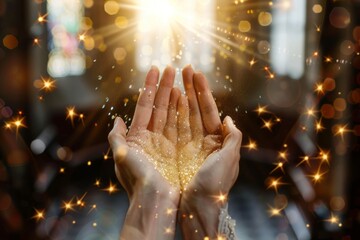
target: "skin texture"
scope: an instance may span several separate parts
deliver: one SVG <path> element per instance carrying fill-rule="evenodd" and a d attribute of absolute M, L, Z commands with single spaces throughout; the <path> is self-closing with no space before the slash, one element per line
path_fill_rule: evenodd
<path fill-rule="evenodd" d="M 116 175 L 129 195 L 130 205 L 121 234 L 120 239 L 172 239 L 175 231 L 176 215 L 179 210 L 179 220 L 184 239 L 204 239 L 207 235 L 211 239 L 217 237 L 217 231 L 219 211 L 226 199 L 219 200 L 218 196 L 227 196 L 238 175 L 239 167 L 239 155 L 242 136 L 240 131 L 236 128 L 229 116 L 222 123 L 217 108 L 204 74 L 194 72 L 190 65 L 183 69 L 183 78 L 186 94 L 182 95 L 179 89 L 173 87 L 175 73 L 173 68 L 167 67 L 164 71 L 158 87 L 159 72 L 157 68 L 151 68 L 146 77 L 144 87 L 140 94 L 133 118 L 132 124 L 127 134 L 126 126 L 121 118 L 117 118 L 113 128 L 109 135 L 109 141 L 114 154 Z"/>

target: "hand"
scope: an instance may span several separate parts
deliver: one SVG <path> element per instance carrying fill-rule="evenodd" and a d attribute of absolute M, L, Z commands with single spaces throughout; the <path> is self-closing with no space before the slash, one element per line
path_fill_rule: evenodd
<path fill-rule="evenodd" d="M 139 96 L 130 130 L 126 135 L 126 126 L 122 118 L 117 118 L 113 128 L 109 135 L 109 141 L 114 154 L 116 175 L 129 195 L 130 204 L 121 235 L 121 239 L 171 239 L 175 231 L 176 213 L 179 201 L 179 179 L 176 161 L 176 150 L 177 132 L 176 123 L 177 115 L 176 110 L 178 100 L 181 94 L 179 90 L 173 87 L 175 73 L 171 67 L 165 69 L 158 90 L 157 87 L 159 72 L 157 68 L 152 68 L 147 74 L 144 87 Z"/>
<path fill-rule="evenodd" d="M 180 155 L 185 159 L 179 159 L 180 163 L 180 178 L 182 184 L 186 184 L 182 193 L 179 210 L 180 220 L 184 239 L 203 239 L 208 236 L 212 239 L 217 237 L 219 210 L 226 201 L 226 197 L 238 176 L 239 169 L 240 149 L 242 137 L 241 133 L 235 126 L 230 117 L 226 117 L 222 125 L 216 105 L 208 86 L 207 81 L 203 74 L 199 73 L 194 73 L 191 67 L 186 67 L 183 71 L 183 79 L 187 97 L 188 97 L 188 104 L 181 98 L 179 101 L 179 132 L 183 131 L 182 135 L 187 138 L 181 142 L 188 144 L 179 144 L 184 146 L 180 151 Z M 183 175 L 188 172 L 195 175 L 190 179 Z M 194 162 L 197 169 L 194 169 Z M 192 159 L 188 156 L 194 156 Z"/>

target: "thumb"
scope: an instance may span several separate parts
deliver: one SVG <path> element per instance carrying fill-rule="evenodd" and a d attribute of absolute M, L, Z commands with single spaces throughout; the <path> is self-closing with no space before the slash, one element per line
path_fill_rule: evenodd
<path fill-rule="evenodd" d="M 223 149 L 226 149 L 239 153 L 240 151 L 241 144 L 242 140 L 242 134 L 240 130 L 236 127 L 231 117 L 227 116 L 226 116 L 223 122 L 223 134 L 224 140 L 223 145 Z"/>
<path fill-rule="evenodd" d="M 126 133 L 127 129 L 126 125 L 123 120 L 119 117 L 116 117 L 113 128 L 110 132 L 108 136 L 108 140 L 115 156 L 118 157 L 122 158 L 126 155 L 128 146 L 126 140 Z"/>

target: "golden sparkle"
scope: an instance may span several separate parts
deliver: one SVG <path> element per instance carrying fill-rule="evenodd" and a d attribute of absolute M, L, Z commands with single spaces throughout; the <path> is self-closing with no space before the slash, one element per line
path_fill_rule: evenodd
<path fill-rule="evenodd" d="M 168 208 L 167 210 L 166 208 L 166 214 L 169 215 L 173 215 L 173 214 L 175 211 L 175 209 Z"/>
<path fill-rule="evenodd" d="M 316 121 L 315 124 L 316 132 L 319 132 L 323 130 L 324 129 L 325 129 L 322 124 L 322 121 L 320 120 Z"/>
<path fill-rule="evenodd" d="M 41 85 L 42 83 L 41 90 L 49 91 L 53 90 L 56 86 L 55 85 L 55 80 L 48 78 L 50 79 L 46 79 L 45 78 L 41 79 Z"/>
<path fill-rule="evenodd" d="M 78 116 L 78 115 L 75 110 L 75 107 L 71 106 L 73 107 L 68 107 L 67 110 L 67 115 L 66 119 L 70 119 L 70 120 L 73 126 L 74 122 L 74 118 Z"/>
<path fill-rule="evenodd" d="M 304 163 L 307 163 L 308 166 L 310 166 L 310 161 L 309 163 L 310 157 L 308 156 L 303 156 L 302 158 L 301 156 L 301 161 L 296 165 L 297 167 Z"/>
<path fill-rule="evenodd" d="M 108 188 L 102 190 L 109 192 L 107 193 L 111 194 L 115 192 L 118 191 L 116 184 L 112 184 L 112 183 L 111 181 L 108 187 Z"/>
<path fill-rule="evenodd" d="M 264 106 L 258 105 L 257 109 L 253 110 L 258 113 L 259 116 L 264 113 L 269 113 L 268 109 L 267 111 L 267 106 Z"/>
<path fill-rule="evenodd" d="M 312 178 L 312 179 L 314 183 L 316 183 L 320 182 L 322 178 L 325 173 L 326 172 L 320 172 L 320 170 L 317 171 L 317 172 L 312 175 L 309 176 Z"/>
<path fill-rule="evenodd" d="M 318 159 L 322 162 L 320 163 L 325 163 L 329 164 L 330 156 L 330 155 L 329 151 L 327 151 L 320 149 L 319 155 L 318 155 L 317 159 Z"/>
<path fill-rule="evenodd" d="M 343 139 L 345 133 L 351 132 L 352 131 L 347 128 L 347 124 L 343 125 L 338 126 L 336 131 L 334 135 L 336 136 L 340 136 Z"/>
<path fill-rule="evenodd" d="M 84 199 L 87 193 L 86 191 L 80 198 L 77 198 L 76 205 L 81 206 L 79 207 L 84 207 L 85 205 Z"/>
<path fill-rule="evenodd" d="M 284 162 L 280 162 L 282 161 L 279 162 L 275 164 L 277 166 L 269 173 L 272 173 L 278 169 L 279 169 L 283 172 L 284 172 L 284 168 L 283 170 L 284 166 Z"/>
<path fill-rule="evenodd" d="M 78 37 L 79 41 L 85 41 L 86 37 L 86 35 L 84 32 L 82 35 L 81 33 Z"/>
<path fill-rule="evenodd" d="M 93 184 L 98 187 L 99 187 L 101 182 L 100 183 L 100 179 L 96 179 L 95 183 Z"/>
<path fill-rule="evenodd" d="M 217 196 L 215 196 L 217 202 L 221 202 L 222 203 L 226 201 L 227 199 L 227 195 L 221 193 Z"/>
<path fill-rule="evenodd" d="M 281 151 L 278 153 L 279 157 L 280 158 L 286 160 L 287 160 L 287 152 L 285 151 Z"/>
<path fill-rule="evenodd" d="M 325 221 L 330 223 L 333 224 L 339 224 L 339 219 L 336 215 L 335 216 L 332 212 L 331 215 L 329 219 L 325 219 Z"/>
<path fill-rule="evenodd" d="M 305 114 L 309 117 L 311 116 L 314 117 L 316 116 L 316 112 L 318 111 L 314 110 L 314 108 L 310 108 L 306 110 Z"/>
<path fill-rule="evenodd" d="M 269 130 L 270 132 L 272 129 L 273 124 L 272 120 L 266 120 L 262 119 L 263 123 L 263 124 L 262 128 L 265 128 Z"/>
<path fill-rule="evenodd" d="M 169 228 L 165 228 L 165 234 L 173 234 L 173 232 L 172 228 L 168 227 Z"/>
<path fill-rule="evenodd" d="M 281 182 L 281 177 L 280 177 L 276 179 L 271 179 L 267 188 L 267 189 L 272 188 L 274 189 L 277 194 L 278 192 L 279 185 L 280 186 L 286 184 L 283 182 Z"/>
<path fill-rule="evenodd" d="M 324 61 L 327 63 L 330 63 L 334 60 L 330 57 L 325 57 Z"/>
<path fill-rule="evenodd" d="M 256 62 L 254 58 L 250 60 L 249 63 L 249 64 L 251 68 L 255 63 L 256 65 L 257 60 Z"/>
<path fill-rule="evenodd" d="M 280 208 L 269 206 L 268 212 L 271 218 L 272 217 L 276 216 L 280 216 L 282 215 L 281 212 L 283 209 L 284 208 Z"/>
<path fill-rule="evenodd" d="M 47 21 L 47 19 L 46 18 L 48 14 L 47 13 L 43 15 L 39 14 L 37 20 L 39 23 L 43 23 Z"/>
<path fill-rule="evenodd" d="M 24 123 L 24 119 L 25 119 L 24 117 L 20 118 L 21 117 L 17 117 L 13 119 L 13 120 L 9 122 L 5 122 L 5 124 L 4 128 L 7 129 L 11 129 L 9 130 L 15 129 L 16 131 L 17 134 L 19 132 L 17 131 L 21 128 L 27 127 L 26 126 Z"/>
<path fill-rule="evenodd" d="M 46 211 L 42 210 L 35 209 L 35 213 L 36 212 L 34 216 L 33 215 L 34 220 L 35 218 L 37 222 L 38 221 L 45 219 L 45 212 Z"/>
<path fill-rule="evenodd" d="M 252 139 L 249 139 L 249 143 L 243 147 L 250 149 L 248 150 L 256 150 L 257 148 L 257 143 L 256 142 L 251 140 Z"/>
<path fill-rule="evenodd" d="M 268 74 L 267 77 L 269 79 L 274 79 L 275 78 L 275 74 L 271 72 L 269 67 L 267 66 L 265 66 L 264 69 L 267 73 Z"/>
<path fill-rule="evenodd" d="M 324 92 L 324 87 L 322 83 L 317 83 L 315 86 L 315 92 L 318 94 L 323 94 Z"/>
<path fill-rule="evenodd" d="M 74 211 L 74 205 L 72 201 L 73 200 L 71 200 L 67 202 L 63 201 L 63 205 L 62 209 L 63 208 L 65 212 L 70 211 Z"/>

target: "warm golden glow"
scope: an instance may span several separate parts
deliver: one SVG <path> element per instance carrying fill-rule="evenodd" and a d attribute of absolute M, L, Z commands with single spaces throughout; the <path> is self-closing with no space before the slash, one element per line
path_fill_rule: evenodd
<path fill-rule="evenodd" d="M 250 60 L 249 63 L 250 67 L 252 67 L 256 62 L 254 58 Z"/>
<path fill-rule="evenodd" d="M 314 183 L 320 182 L 322 180 L 322 176 L 326 173 L 325 172 L 321 172 L 318 170 L 317 172 L 312 175 L 309 176 L 312 178 L 312 179 Z"/>
<path fill-rule="evenodd" d="M 347 133 L 351 131 L 351 129 L 350 131 L 347 127 L 347 124 L 343 125 L 338 126 L 336 131 L 334 135 L 337 136 L 341 136 L 342 140 L 343 138 L 345 133 Z"/>
<path fill-rule="evenodd" d="M 272 173 L 278 169 L 280 169 L 283 173 L 284 171 L 283 166 L 284 168 L 284 163 L 282 162 L 278 162 L 277 164 L 276 162 L 276 167 L 270 172 Z"/>
<path fill-rule="evenodd" d="M 303 158 L 302 156 L 302 160 L 295 166 L 298 166 L 304 163 L 307 163 L 308 166 L 310 166 L 310 161 L 309 163 L 310 157 L 308 156 L 304 156 Z"/>
<path fill-rule="evenodd" d="M 272 217 L 277 216 L 281 216 L 281 210 L 282 212 L 283 208 L 278 208 L 270 206 L 269 207 L 268 212 L 271 218 Z"/>
<path fill-rule="evenodd" d="M 35 221 L 39 221 L 45 219 L 45 211 L 43 210 L 39 210 L 35 209 L 36 214 L 32 217 L 35 219 L 37 220 Z"/>
<path fill-rule="evenodd" d="M 48 14 L 47 13 L 43 15 L 40 15 L 39 13 L 37 20 L 39 23 L 43 23 L 47 21 L 46 18 Z"/>
<path fill-rule="evenodd" d="M 72 200 L 68 201 L 70 202 L 63 202 L 63 207 L 61 208 L 63 208 L 65 212 L 70 211 L 74 211 L 74 203 L 73 205 Z"/>
<path fill-rule="evenodd" d="M 50 91 L 54 89 L 55 87 L 55 80 L 51 79 L 41 79 L 41 90 Z"/>
<path fill-rule="evenodd" d="M 287 152 L 285 151 L 281 152 L 279 152 L 279 157 L 282 159 L 287 160 Z"/>
<path fill-rule="evenodd" d="M 266 120 L 262 119 L 263 120 L 263 124 L 262 128 L 266 128 L 270 131 L 271 131 L 273 124 L 274 123 L 270 120 Z"/>
<path fill-rule="evenodd" d="M 112 184 L 112 183 L 111 181 L 108 187 L 109 188 L 104 189 L 104 191 L 106 191 L 110 194 L 111 194 L 118 191 L 117 186 L 116 188 L 116 184 Z"/>
<path fill-rule="evenodd" d="M 316 115 L 316 111 L 312 108 L 308 109 L 307 109 L 305 114 L 309 116 L 310 118 L 310 116 L 315 117 Z"/>
<path fill-rule="evenodd" d="M 269 185 L 268 185 L 267 189 L 272 188 L 274 189 L 277 194 L 278 191 L 279 186 L 286 184 L 283 182 L 281 182 L 281 176 L 280 178 L 274 179 L 270 179 Z"/>
<path fill-rule="evenodd" d="M 257 143 L 256 142 L 251 140 L 252 139 L 249 139 L 249 143 L 246 145 L 244 145 L 244 147 L 249 149 L 250 150 L 256 150 L 257 148 Z"/>
<path fill-rule="evenodd" d="M 264 106 L 258 105 L 258 108 L 254 111 L 258 113 L 258 115 L 260 115 L 264 113 L 268 113 L 267 106 Z"/>
<path fill-rule="evenodd" d="M 322 124 L 321 120 L 317 121 L 316 121 L 315 125 L 317 133 L 318 132 L 319 132 L 323 130 L 324 128 Z"/>
<path fill-rule="evenodd" d="M 315 92 L 319 94 L 323 94 L 324 92 L 324 88 L 322 83 L 318 83 L 320 84 L 316 84 L 315 88 Z"/>

